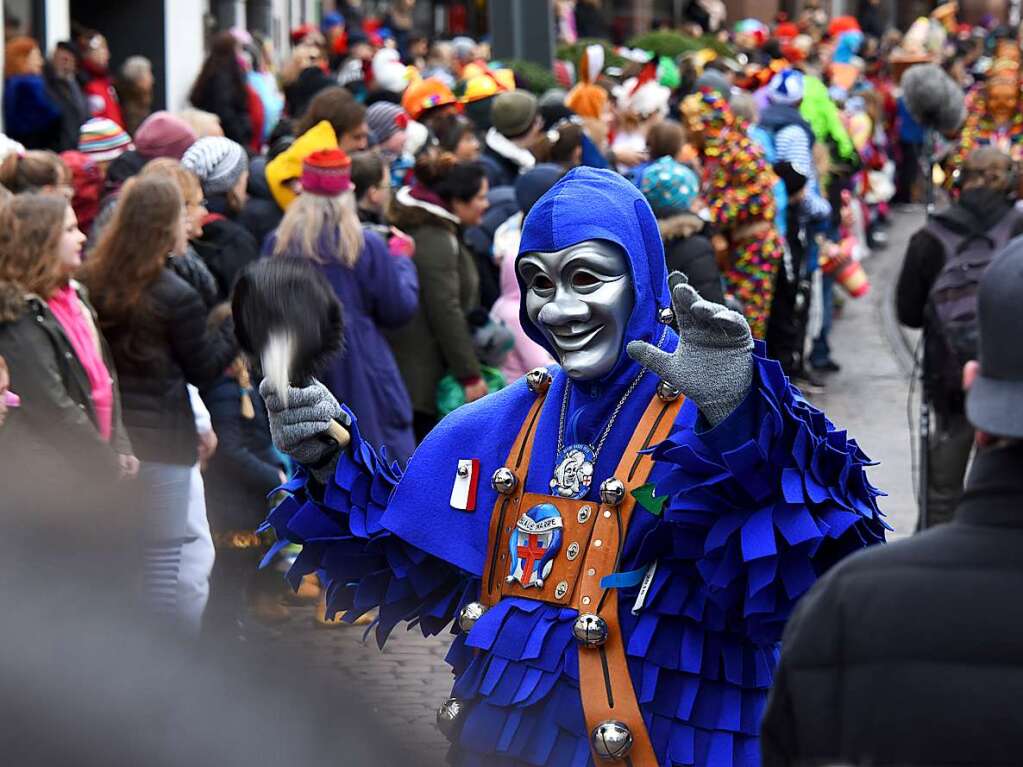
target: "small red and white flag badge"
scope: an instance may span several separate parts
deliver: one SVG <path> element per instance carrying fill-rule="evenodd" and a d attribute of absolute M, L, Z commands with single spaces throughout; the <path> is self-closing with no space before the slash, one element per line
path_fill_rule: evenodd
<path fill-rule="evenodd" d="M 456 475 L 450 499 L 450 504 L 453 508 L 465 511 L 475 511 L 480 470 L 478 459 L 460 459 L 457 466 Z"/>

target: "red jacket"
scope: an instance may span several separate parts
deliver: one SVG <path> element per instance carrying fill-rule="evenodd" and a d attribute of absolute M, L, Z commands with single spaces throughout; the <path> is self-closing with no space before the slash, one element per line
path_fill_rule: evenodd
<path fill-rule="evenodd" d="M 83 72 L 87 78 L 81 87 L 87 99 L 91 117 L 104 117 L 112 120 L 124 129 L 126 128 L 116 92 L 111 79 L 107 71 L 99 71 L 94 67 L 90 67 L 87 62 L 83 62 Z"/>

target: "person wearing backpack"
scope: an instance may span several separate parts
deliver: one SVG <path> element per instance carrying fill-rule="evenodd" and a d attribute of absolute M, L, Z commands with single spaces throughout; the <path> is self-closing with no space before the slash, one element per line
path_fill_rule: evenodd
<path fill-rule="evenodd" d="M 898 282 L 896 295 L 897 315 L 901 324 L 924 330 L 924 386 L 935 415 L 929 445 L 927 505 L 930 525 L 949 521 L 962 493 L 965 473 L 973 444 L 973 431 L 964 414 L 964 399 L 961 385 L 963 364 L 976 356 L 976 305 L 978 284 L 989 263 L 1013 237 L 1023 233 L 1023 213 L 1013 206 L 1017 173 L 1010 156 L 993 147 L 981 147 L 969 155 L 962 168 L 959 199 L 948 208 L 935 214 L 910 240 Z"/>

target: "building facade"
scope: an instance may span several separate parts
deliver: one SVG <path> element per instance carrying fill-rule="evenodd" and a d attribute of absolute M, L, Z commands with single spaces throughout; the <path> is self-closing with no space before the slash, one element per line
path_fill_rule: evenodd
<path fill-rule="evenodd" d="M 187 103 L 187 95 L 204 59 L 209 37 L 218 30 L 238 26 L 259 32 L 269 38 L 280 55 L 287 55 L 289 48 L 288 30 L 306 22 L 318 23 L 324 8 L 320 0 L 114 0 L 3 0 L 0 10 L 7 34 L 25 34 L 36 38 L 46 53 L 52 51 L 57 42 L 71 38 L 72 25 L 78 24 L 98 31 L 106 35 L 111 51 L 111 67 L 114 71 L 129 56 L 142 55 L 151 60 L 155 79 L 154 108 L 182 109 Z"/>

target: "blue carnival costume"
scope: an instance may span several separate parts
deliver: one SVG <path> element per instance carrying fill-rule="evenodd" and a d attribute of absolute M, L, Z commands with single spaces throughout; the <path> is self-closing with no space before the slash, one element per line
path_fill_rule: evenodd
<path fill-rule="evenodd" d="M 622 349 L 614 370 L 596 381 L 574 382 L 555 366 L 452 413 L 427 437 L 403 472 L 362 440 L 352 413 L 352 443 L 323 487 L 303 470 L 284 488 L 292 494 L 268 518 L 281 541 L 304 544 L 289 578 L 318 570 L 326 576 L 329 610 L 347 610 L 346 621 L 379 607 L 376 637 L 381 646 L 397 623 L 417 624 L 426 636 L 455 624 L 448 660 L 456 674 L 452 697 L 439 714 L 453 741 L 450 760 L 457 765 L 589 765 L 602 753 L 583 701 L 603 700 L 604 680 L 612 713 L 611 679 L 617 679 L 619 700 L 635 699 L 642 720 L 631 725 L 638 744 L 632 765 L 758 765 L 757 732 L 784 624 L 795 602 L 824 570 L 851 551 L 883 540 L 885 525 L 864 468 L 871 464 L 856 444 L 802 398 L 759 344 L 754 351 L 753 383 L 743 403 L 712 428 L 691 401 L 678 401 Z M 537 203 L 524 224 L 521 252 L 554 251 L 588 240 L 611 241 L 627 252 L 636 297 L 625 340 L 642 340 L 669 351 L 679 343 L 673 329 L 658 320 L 671 305 L 657 224 L 638 191 L 611 173 L 581 169 L 568 175 Z M 558 446 L 598 445 L 576 499 L 551 498 L 551 477 L 560 476 Z M 538 343 L 551 346 L 523 312 L 523 326 Z M 647 450 L 633 449 L 649 423 Z M 623 483 L 616 498 L 608 479 L 618 476 Z"/>

